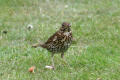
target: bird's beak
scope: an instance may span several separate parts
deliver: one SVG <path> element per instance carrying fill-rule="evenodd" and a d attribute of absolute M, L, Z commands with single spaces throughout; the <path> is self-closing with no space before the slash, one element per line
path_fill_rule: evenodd
<path fill-rule="evenodd" d="M 69 27 L 71 27 L 71 24 L 69 24 Z"/>

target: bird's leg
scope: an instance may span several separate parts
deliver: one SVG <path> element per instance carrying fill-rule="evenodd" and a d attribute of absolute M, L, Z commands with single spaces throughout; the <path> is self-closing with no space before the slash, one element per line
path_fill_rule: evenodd
<path fill-rule="evenodd" d="M 64 53 L 61 53 L 61 58 L 64 58 Z"/>
<path fill-rule="evenodd" d="M 54 69 L 54 54 L 53 52 L 51 56 L 52 66 L 45 66 L 45 68 L 50 69 Z"/>
<path fill-rule="evenodd" d="M 61 53 L 61 57 L 63 60 L 64 64 L 66 64 L 66 61 L 64 57 L 64 53 Z"/>
<path fill-rule="evenodd" d="M 54 54 L 53 52 L 51 56 L 52 60 L 52 66 L 54 69 Z"/>

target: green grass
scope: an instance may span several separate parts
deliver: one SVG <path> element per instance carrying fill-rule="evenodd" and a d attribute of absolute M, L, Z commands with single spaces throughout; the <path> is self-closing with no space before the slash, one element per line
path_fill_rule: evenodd
<path fill-rule="evenodd" d="M 120 4 L 119 6 L 120 0 L 0 0 L 0 36 L 3 39 L 0 39 L 0 80 L 95 80 L 99 78 L 103 80 L 120 80 Z M 62 22 L 65 21 L 72 23 L 72 29 L 73 35 L 76 40 L 65 54 L 65 58 L 67 63 L 66 65 L 62 59 L 61 59 L 59 54 L 54 56 L 56 69 L 52 70 L 45 69 L 45 66 L 51 64 L 51 58 L 50 54 L 47 50 L 40 48 L 35 49 L 30 47 L 31 45 L 40 41 L 45 42 L 48 38 L 51 35 L 57 30 L 58 30 Z M 35 73 L 32 74 L 27 71 L 32 66 L 36 66 Z M 31 31 L 27 30 L 27 25 L 31 23 L 34 27 Z M 9 32 L 6 34 L 1 33 L 5 30 Z"/>

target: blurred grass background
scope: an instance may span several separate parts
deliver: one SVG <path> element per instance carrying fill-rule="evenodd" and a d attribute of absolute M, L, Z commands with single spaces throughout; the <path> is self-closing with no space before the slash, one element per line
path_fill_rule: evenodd
<path fill-rule="evenodd" d="M 94 80 L 98 79 L 107 80 L 119 80 L 120 78 L 120 25 L 120 0 L 0 0 L 0 80 L 57 80 Z M 76 40 L 65 54 L 65 57 L 67 64 L 64 64 L 63 60 L 61 59 L 59 54 L 55 56 L 55 60 L 56 70 L 48 70 L 44 68 L 46 64 L 47 65 L 51 64 L 51 58 L 50 54 L 47 50 L 40 48 L 35 49 L 30 47 L 31 45 L 40 41 L 45 42 L 48 38 L 50 36 L 57 30 L 58 30 L 61 25 L 63 21 L 71 22 L 73 35 Z M 32 66 L 36 66 L 35 74 L 30 74 L 27 69 Z M 28 31 L 27 27 L 30 23 L 34 26 L 32 30 Z M 7 31 L 7 34 L 4 34 L 3 31 Z"/>

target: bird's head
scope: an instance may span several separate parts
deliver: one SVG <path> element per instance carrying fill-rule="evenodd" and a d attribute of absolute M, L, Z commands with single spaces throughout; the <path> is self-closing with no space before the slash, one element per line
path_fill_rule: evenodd
<path fill-rule="evenodd" d="M 63 30 L 61 31 L 68 32 L 70 31 L 70 27 L 71 27 L 70 23 L 64 22 L 63 21 L 62 25 L 61 29 Z"/>

